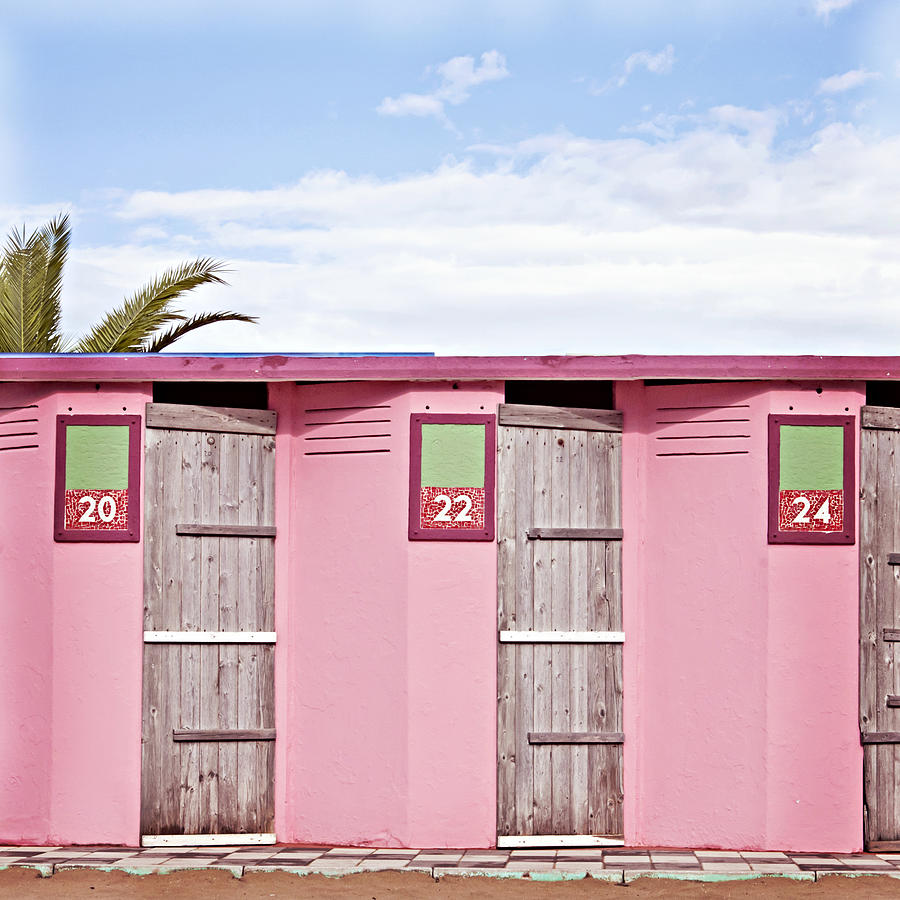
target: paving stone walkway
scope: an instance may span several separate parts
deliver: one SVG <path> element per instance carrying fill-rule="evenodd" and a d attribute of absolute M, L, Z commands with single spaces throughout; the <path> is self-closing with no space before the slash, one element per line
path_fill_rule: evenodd
<path fill-rule="evenodd" d="M 810 880 L 829 874 L 885 874 L 900 879 L 900 853 L 863 854 L 793 853 L 764 851 L 734 852 L 715 850 L 591 849 L 449 850 L 276 846 L 158 848 L 90 847 L 0 847 L 0 867 L 31 867 L 48 876 L 59 870 L 86 867 L 146 874 L 197 868 L 224 869 L 239 877 L 246 872 L 283 871 L 336 875 L 384 870 L 419 871 L 438 877 L 445 875 L 482 875 L 544 879 L 592 877 L 625 883 L 648 876 L 711 880 L 777 875 Z"/>

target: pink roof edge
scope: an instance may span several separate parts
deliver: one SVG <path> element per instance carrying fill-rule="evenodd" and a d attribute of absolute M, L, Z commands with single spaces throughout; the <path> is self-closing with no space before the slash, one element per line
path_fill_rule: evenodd
<path fill-rule="evenodd" d="M 89 381 L 124 382 L 197 380 L 247 381 L 454 380 L 463 381 L 534 380 L 638 380 L 642 379 L 863 381 L 900 379 L 900 356 L 802 356 L 630 355 L 608 356 L 311 356 L 276 354 L 255 356 L 150 354 L 68 355 L 51 354 L 17 355 L 0 354 L 0 381 Z"/>

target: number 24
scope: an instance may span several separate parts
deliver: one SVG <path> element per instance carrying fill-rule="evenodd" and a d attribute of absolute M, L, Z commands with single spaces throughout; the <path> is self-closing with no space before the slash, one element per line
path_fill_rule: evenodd
<path fill-rule="evenodd" d="M 810 519 L 808 513 L 811 507 L 810 499 L 802 495 L 795 498 L 792 502 L 791 506 L 801 506 L 791 524 L 810 524 Z M 829 504 L 829 498 L 826 498 L 819 509 L 813 514 L 812 518 L 820 521 L 824 524 L 830 524 L 831 518 Z"/>

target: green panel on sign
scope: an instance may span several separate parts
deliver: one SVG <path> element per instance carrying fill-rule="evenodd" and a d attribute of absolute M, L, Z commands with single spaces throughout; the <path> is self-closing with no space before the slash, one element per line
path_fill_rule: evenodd
<path fill-rule="evenodd" d="M 129 440 L 130 432 L 129 426 L 85 425 L 69 425 L 66 429 L 66 456 L 65 489 L 70 490 L 112 490 L 128 488 Z"/>
<path fill-rule="evenodd" d="M 485 426 L 481 424 L 475 425 L 453 424 L 422 424 L 421 487 L 484 487 L 485 471 Z"/>
<path fill-rule="evenodd" d="M 840 426 L 802 426 L 780 425 L 780 490 L 834 490 L 843 489 L 844 429 Z"/>

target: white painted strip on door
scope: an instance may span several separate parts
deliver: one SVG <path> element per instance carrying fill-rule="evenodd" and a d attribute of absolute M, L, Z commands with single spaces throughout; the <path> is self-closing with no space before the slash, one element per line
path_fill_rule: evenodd
<path fill-rule="evenodd" d="M 623 643 L 625 639 L 625 632 L 613 631 L 500 631 L 499 636 L 500 643 Z"/>
<path fill-rule="evenodd" d="M 149 643 L 276 643 L 276 632 L 237 632 L 215 631 L 190 631 L 186 632 L 168 631 L 144 631 L 144 642 Z"/>
<path fill-rule="evenodd" d="M 624 846 L 624 839 L 592 835 L 519 835 L 515 836 L 498 836 L 497 841 L 498 849 L 516 848 L 569 847 L 585 847 Z"/>
<path fill-rule="evenodd" d="M 160 847 L 171 846 L 175 847 L 192 846 L 230 846 L 273 844 L 277 841 L 274 833 L 249 833 L 245 834 L 183 834 L 161 835 L 142 835 L 140 844 L 145 847 Z"/>

